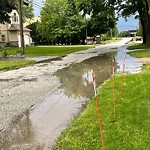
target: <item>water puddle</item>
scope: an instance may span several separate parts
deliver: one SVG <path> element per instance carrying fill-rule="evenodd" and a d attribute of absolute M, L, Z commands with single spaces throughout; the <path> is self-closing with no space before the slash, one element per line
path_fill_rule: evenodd
<path fill-rule="evenodd" d="M 31 110 L 26 111 L 24 114 L 14 119 L 11 125 L 6 129 L 0 130 L 0 149 L 3 150 L 36 150 L 46 150 L 50 149 L 54 142 L 57 137 L 62 130 L 67 127 L 71 119 L 78 115 L 81 111 L 83 107 L 87 102 L 91 98 L 94 96 L 94 90 L 92 82 L 92 77 L 91 75 L 93 71 L 94 73 L 97 87 L 110 77 L 113 71 L 112 66 L 112 59 L 115 59 L 116 65 L 115 72 L 121 72 L 123 67 L 124 59 L 124 55 L 126 48 L 122 46 L 117 53 L 109 53 L 100 55 L 86 60 L 80 63 L 73 64 L 66 68 L 59 70 L 54 74 L 59 78 L 60 84 L 61 82 L 59 89 L 55 89 L 42 103 L 36 106 Z M 142 63 L 137 63 L 135 58 L 132 57 L 127 54 L 125 64 L 125 72 L 133 73 L 137 73 L 141 71 Z"/>
<path fill-rule="evenodd" d="M 92 69 L 95 75 L 96 85 L 98 86 L 111 76 L 112 72 L 111 57 L 113 57 L 113 53 L 108 53 L 110 54 L 105 54 L 95 57 L 91 58 L 80 63 L 74 64 L 69 66 L 69 67 L 59 70 L 55 75 L 60 78 L 59 79 L 61 84 L 60 89 L 63 89 L 65 94 L 71 97 L 77 98 L 78 97 L 84 97 L 89 98 L 93 97 L 94 93 L 93 86 L 92 82 L 90 80 L 92 79 L 87 77 L 90 76 L 90 73 Z"/>
<path fill-rule="evenodd" d="M 142 68 L 143 64 L 138 62 L 137 63 L 137 59 L 133 57 L 128 54 L 127 55 L 126 50 L 127 52 L 126 47 L 120 47 L 118 52 L 116 56 L 115 57 L 118 67 L 117 68 L 117 72 L 122 72 L 123 68 L 124 60 L 124 54 L 125 52 L 126 54 L 125 65 L 125 73 L 132 73 L 132 74 L 136 73 L 140 73 L 142 70 Z"/>

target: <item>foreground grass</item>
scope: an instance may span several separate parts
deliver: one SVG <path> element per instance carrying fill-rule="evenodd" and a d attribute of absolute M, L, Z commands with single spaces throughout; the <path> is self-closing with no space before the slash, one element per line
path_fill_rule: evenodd
<path fill-rule="evenodd" d="M 112 83 L 111 79 L 107 80 L 102 86 L 102 87 L 98 89 L 99 95 L 99 101 L 101 112 L 101 117 L 103 125 L 103 130 L 105 141 L 105 146 L 106 150 L 149 150 L 150 148 L 150 95 L 150 65 L 141 73 L 137 74 L 127 74 L 125 77 L 125 83 L 123 89 L 123 97 L 120 97 L 121 75 L 116 75 L 116 85 L 115 85 L 117 93 L 117 122 L 113 123 L 113 100 Z M 57 141 L 54 149 L 63 150 L 101 150 L 101 140 L 99 132 L 99 125 L 97 119 L 97 112 L 95 106 L 95 98 L 89 102 L 86 108 L 80 116 L 73 120 L 69 126 L 60 136 Z"/>
<path fill-rule="evenodd" d="M 28 56 L 60 56 L 70 53 L 79 51 L 89 49 L 87 48 L 91 48 L 94 46 L 59 46 L 61 47 L 57 46 L 49 46 L 47 47 L 26 47 L 25 50 L 25 55 Z M 19 48 L 5 48 L 5 50 L 7 50 L 8 55 L 16 55 L 17 51 L 21 49 Z"/>
<path fill-rule="evenodd" d="M 30 64 L 34 64 L 35 62 L 36 61 L 32 61 L 28 60 L 30 61 L 26 60 L 1 60 L 0 63 L 0 70 L 5 70 L 3 69 L 9 70 L 18 68 L 23 67 L 24 67 Z"/>

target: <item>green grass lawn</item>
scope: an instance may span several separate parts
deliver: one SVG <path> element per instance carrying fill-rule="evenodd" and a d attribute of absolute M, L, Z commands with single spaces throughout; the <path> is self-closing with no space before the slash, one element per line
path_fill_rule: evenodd
<path fill-rule="evenodd" d="M 136 45 L 128 46 L 127 49 L 132 50 L 138 50 L 133 52 L 128 52 L 129 54 L 130 55 L 137 58 L 148 57 L 150 57 L 150 46 L 148 46 L 144 44 L 134 44 Z M 139 50 L 140 49 L 142 50 Z"/>
<path fill-rule="evenodd" d="M 89 49 L 87 48 L 91 48 L 94 46 L 87 46 L 89 45 L 83 46 L 79 45 L 77 46 L 49 46 L 45 47 L 47 46 L 39 47 L 26 47 L 25 50 L 25 55 L 29 57 L 36 56 L 62 56 L 66 54 L 79 51 Z M 11 69 L 18 68 L 31 64 L 35 63 L 35 61 L 19 60 L 18 61 L 14 60 L 7 60 L 3 61 L 0 61 L 0 70 L 7 69 Z M 8 56 L 12 55 L 16 55 L 17 51 L 21 49 L 19 48 L 4 48 L 4 50 L 6 50 L 8 54 Z M 0 52 L 0 57 L 2 57 L 2 52 Z"/>
<path fill-rule="evenodd" d="M 120 74 L 117 74 L 115 81 L 116 81 L 115 86 L 117 93 L 117 122 L 113 122 L 113 100 L 112 83 L 111 79 L 107 80 L 98 90 L 99 96 L 99 101 L 101 112 L 101 118 L 103 125 L 103 130 L 105 142 L 105 146 L 106 150 L 150 150 L 150 65 L 141 73 L 137 74 L 129 74 L 125 75 L 125 83 L 123 89 L 123 97 L 120 97 L 120 92 L 121 82 L 122 78 Z M 61 135 L 58 139 L 54 148 L 54 149 L 59 150 L 101 150 L 101 140 L 99 130 L 99 125 L 97 119 L 97 114 L 94 97 L 88 104 L 85 110 L 81 114 L 80 116 L 73 120 L 69 126 Z"/>
<path fill-rule="evenodd" d="M 129 50 L 144 49 L 150 49 L 150 46 L 148 46 L 144 44 L 134 44 L 129 46 L 126 48 Z"/>
<path fill-rule="evenodd" d="M 94 46 L 47 46 L 49 47 L 44 46 L 42 47 L 26 47 L 25 50 L 25 55 L 28 56 L 60 56 L 70 53 L 79 51 L 89 49 L 87 48 L 91 48 Z M 7 50 L 9 56 L 10 55 L 16 55 L 17 51 L 21 48 L 5 48 L 3 49 Z M 0 55 L 2 55 L 1 52 Z"/>
<path fill-rule="evenodd" d="M 24 60 L 1 60 L 0 63 L 0 70 L 2 70 L 6 69 L 7 70 L 14 69 L 26 66 L 30 64 L 34 64 L 35 62 L 36 61 Z"/>
<path fill-rule="evenodd" d="M 146 49 L 148 50 L 143 50 L 132 52 L 128 52 L 128 54 L 132 56 L 137 58 L 150 57 L 150 49 Z"/>

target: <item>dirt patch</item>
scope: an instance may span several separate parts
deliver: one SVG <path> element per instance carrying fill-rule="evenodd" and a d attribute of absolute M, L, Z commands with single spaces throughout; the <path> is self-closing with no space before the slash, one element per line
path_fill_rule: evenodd
<path fill-rule="evenodd" d="M 150 64 L 150 57 L 146 57 L 144 58 L 139 58 L 138 57 L 137 62 L 145 64 Z"/>

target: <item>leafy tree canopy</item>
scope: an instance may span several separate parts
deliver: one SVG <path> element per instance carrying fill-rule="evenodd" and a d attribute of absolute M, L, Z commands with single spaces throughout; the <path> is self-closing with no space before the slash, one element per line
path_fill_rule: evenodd
<path fill-rule="evenodd" d="M 13 0 L 0 0 L 0 23 L 9 22 L 10 21 L 9 18 L 10 20 L 8 13 L 10 13 L 12 10 L 13 9 L 15 8 L 15 4 Z"/>
<path fill-rule="evenodd" d="M 143 43 L 149 45 L 150 45 L 150 0 L 123 0 L 125 1 L 119 0 L 108 0 L 108 3 L 111 5 L 115 6 L 118 11 L 119 12 L 120 12 L 122 16 L 127 17 L 133 14 L 134 14 L 138 13 L 138 17 L 137 15 L 136 18 L 139 18 L 140 21 L 142 26 Z"/>
<path fill-rule="evenodd" d="M 99 34 L 103 34 L 109 31 L 115 27 L 116 21 L 113 7 L 108 6 L 103 0 L 46 0 L 45 6 L 43 8 L 41 15 L 41 24 L 39 25 L 39 29 L 42 34 L 42 36 L 47 37 L 50 41 L 54 41 L 54 43 L 70 43 L 74 44 L 82 42 L 83 44 L 86 36 L 86 27 L 88 30 L 88 36 L 94 36 Z M 87 20 L 85 17 L 87 13 L 90 16 Z"/>
<path fill-rule="evenodd" d="M 10 18 L 9 14 L 12 10 L 13 9 L 17 9 L 18 11 L 18 0 L 0 0 L 0 9 L 1 7 L 0 12 L 0 23 L 10 22 Z M 34 16 L 33 9 L 34 11 L 33 6 L 33 0 L 30 0 L 29 3 L 29 5 L 27 6 L 23 5 L 23 2 L 22 4 L 22 8 L 23 14 L 22 12 L 23 16 L 23 21 L 24 21 L 28 18 L 33 18 Z"/>

